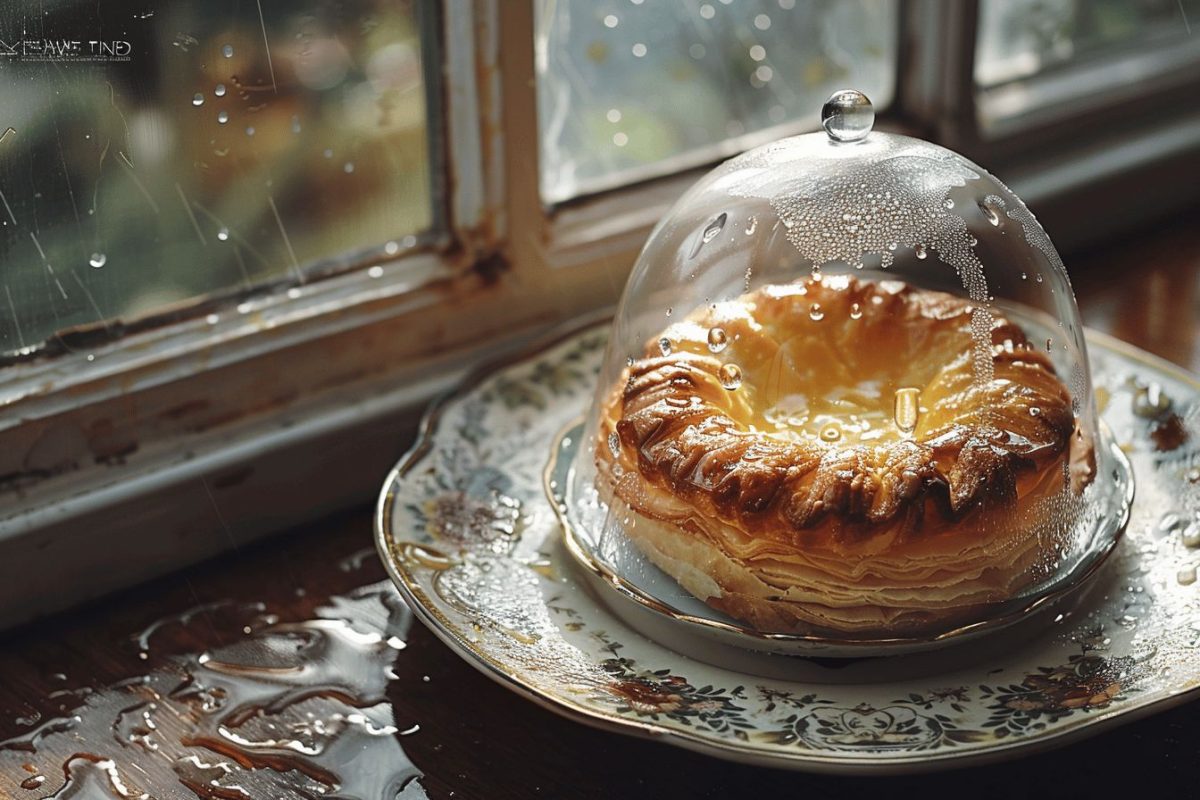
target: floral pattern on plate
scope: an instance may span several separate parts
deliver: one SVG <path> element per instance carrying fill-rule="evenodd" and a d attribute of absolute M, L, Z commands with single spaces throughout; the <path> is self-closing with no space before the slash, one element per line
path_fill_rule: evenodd
<path fill-rule="evenodd" d="M 964 657 L 897 672 L 893 658 L 831 663 L 812 658 L 793 680 L 768 678 L 683 657 L 630 629 L 591 593 L 562 544 L 560 527 L 541 485 L 549 448 L 558 433 L 588 406 L 606 339 L 606 324 L 577 330 L 526 356 L 480 373 L 430 413 L 421 439 L 387 480 L 377 514 L 377 542 L 391 575 L 420 618 L 463 657 L 506 685 L 562 713 L 741 761 L 823 771 L 910 770 L 1000 757 L 1015 747 L 1038 747 L 1102 728 L 1148 706 L 1179 702 L 1200 684 L 1200 585 L 1194 584 L 1200 554 L 1200 451 L 1196 448 L 1200 387 L 1187 373 L 1105 336 L 1089 335 L 1098 401 L 1105 419 L 1134 465 L 1138 491 L 1127 533 L 1082 604 L 1004 650 L 958 646 Z M 1163 428 L 1174 432 L 1165 448 Z"/>

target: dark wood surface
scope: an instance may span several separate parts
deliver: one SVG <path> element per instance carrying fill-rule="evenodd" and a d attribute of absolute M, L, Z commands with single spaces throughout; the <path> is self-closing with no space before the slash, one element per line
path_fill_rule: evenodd
<path fill-rule="evenodd" d="M 1163 796 L 1200 796 L 1194 761 L 1200 750 L 1200 706 L 1184 705 L 1064 748 L 994 766 L 912 777 L 852 778 L 819 776 L 737 766 L 660 744 L 587 728 L 542 709 L 484 678 L 410 618 L 389 586 L 371 548 L 371 513 L 366 508 L 254 546 L 238 549 L 209 563 L 6 635 L 0 658 L 0 797 L 175 797 L 288 798 L 299 797 L 580 798 L 936 796 L 952 792 L 975 797 L 1106 797 L 1121 779 L 1142 776 Z M 1182 221 L 1108 247 L 1068 258 L 1086 323 L 1192 369 L 1199 370 L 1200 236 Z"/>

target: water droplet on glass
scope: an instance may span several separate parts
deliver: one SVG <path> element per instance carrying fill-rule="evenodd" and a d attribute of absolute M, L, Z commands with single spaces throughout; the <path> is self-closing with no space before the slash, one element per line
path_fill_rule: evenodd
<path fill-rule="evenodd" d="M 821 123 L 828 136 L 836 142 L 852 142 L 861 140 L 869 134 L 873 126 L 875 116 L 872 104 L 864 94 L 855 90 L 841 90 L 832 94 L 822 107 L 821 116 Z"/>
<path fill-rule="evenodd" d="M 192 102 L 193 106 L 198 107 L 203 105 L 204 101 L 204 96 L 200 93 L 196 93 L 193 97 Z"/>
<path fill-rule="evenodd" d="M 228 122 L 229 116 L 227 111 L 221 110 L 217 116 L 217 120 L 219 124 L 225 124 Z"/>
<path fill-rule="evenodd" d="M 248 126 L 245 130 L 246 136 L 254 136 L 255 132 L 255 128 L 252 126 Z"/>
<path fill-rule="evenodd" d="M 665 316 L 669 318 L 672 314 L 673 309 L 670 307 L 668 307 L 665 312 Z"/>
<path fill-rule="evenodd" d="M 917 259 L 926 259 L 928 254 L 927 249 L 923 244 L 917 243 L 914 247 L 914 253 Z"/>
<path fill-rule="evenodd" d="M 219 321 L 219 316 L 216 314 L 210 314 L 206 316 L 206 322 L 210 325 L 216 325 Z"/>
<path fill-rule="evenodd" d="M 945 209 L 950 210 L 954 208 L 954 202 L 951 198 L 946 198 L 942 204 Z"/>
<path fill-rule="evenodd" d="M 223 97 L 226 93 L 226 89 L 225 84 L 217 83 L 214 89 L 214 95 L 218 97 Z"/>
<path fill-rule="evenodd" d="M 1001 221 L 1000 210 L 996 205 L 995 201 L 989 198 L 980 203 L 980 208 L 986 220 L 994 227 L 998 227 Z"/>
<path fill-rule="evenodd" d="M 1042 274 L 1038 273 L 1035 277 L 1035 279 L 1037 283 L 1041 283 L 1043 282 L 1043 278 Z"/>
<path fill-rule="evenodd" d="M 727 345 L 728 340 L 726 332 L 721 327 L 713 327 L 708 331 L 707 340 L 709 350 L 714 353 L 721 352 Z"/>
<path fill-rule="evenodd" d="M 658 343 L 660 351 L 663 356 L 671 355 L 672 349 L 672 345 L 669 339 L 664 337 L 660 339 Z"/>
<path fill-rule="evenodd" d="M 389 241 L 384 245 L 384 250 L 387 255 L 394 255 L 399 252 L 400 247 L 398 242 L 393 241 Z"/>
<path fill-rule="evenodd" d="M 975 236 L 968 234 L 967 239 L 968 244 L 970 247 L 974 247 L 978 244 L 978 240 Z"/>
<path fill-rule="evenodd" d="M 1027 280 L 1027 273 L 1023 272 L 1022 271 L 1020 275 L 1022 280 Z"/>
<path fill-rule="evenodd" d="M 353 162 L 345 162 L 343 169 L 345 173 L 349 174 L 354 172 L 355 166 Z"/>
<path fill-rule="evenodd" d="M 223 241 L 227 241 L 229 238 L 229 230 L 225 227 L 221 227 L 217 233 L 218 240 Z"/>
<path fill-rule="evenodd" d="M 849 312 L 850 319 L 857 320 L 864 315 L 860 304 L 856 302 L 851 304 Z"/>
<path fill-rule="evenodd" d="M 635 361 L 633 357 L 631 356 L 627 356 L 626 360 L 626 364 L 628 367 L 632 367 Z"/>
<path fill-rule="evenodd" d="M 231 44 L 225 44 L 222 49 L 222 53 L 225 58 L 232 58 L 234 50 Z"/>
<path fill-rule="evenodd" d="M 1040 417 L 1042 412 L 1040 408 L 1035 406 L 1029 409 L 1029 414 L 1034 417 Z"/>
<path fill-rule="evenodd" d="M 90 266 L 97 269 L 101 268 L 106 264 L 107 258 L 105 254 L 100 252 L 95 252 L 91 254 L 89 261 Z"/>
<path fill-rule="evenodd" d="M 611 453 L 614 458 L 619 457 L 620 453 L 620 444 L 618 435 L 614 432 L 609 434 L 607 441 Z"/>
<path fill-rule="evenodd" d="M 718 378 L 723 387 L 728 390 L 735 390 L 740 387 L 742 380 L 742 374 L 740 368 L 736 365 L 731 363 L 722 365 L 718 371 Z"/>
<path fill-rule="evenodd" d="M 749 218 L 745 231 L 746 235 L 752 235 L 755 233 L 757 226 L 757 218 L 753 216 Z"/>
<path fill-rule="evenodd" d="M 814 321 L 819 321 L 823 319 L 825 315 L 824 314 L 819 303 L 814 303 L 810 306 L 809 313 L 809 317 Z"/>
<path fill-rule="evenodd" d="M 1045 347 L 1048 353 L 1052 352 L 1053 346 L 1053 339 L 1047 338 Z"/>
<path fill-rule="evenodd" d="M 717 237 L 723 229 L 727 220 L 727 214 L 723 212 L 706 225 L 692 250 L 690 257 L 695 257 L 703 246 Z"/>
<path fill-rule="evenodd" d="M 1200 547 L 1200 524 L 1193 522 L 1186 526 L 1182 532 L 1181 539 L 1182 543 L 1187 547 L 1192 548 Z"/>
<path fill-rule="evenodd" d="M 914 431 L 918 421 L 919 411 L 920 390 L 912 387 L 907 387 L 896 390 L 894 402 L 894 421 L 898 428 L 905 434 L 910 434 Z"/>

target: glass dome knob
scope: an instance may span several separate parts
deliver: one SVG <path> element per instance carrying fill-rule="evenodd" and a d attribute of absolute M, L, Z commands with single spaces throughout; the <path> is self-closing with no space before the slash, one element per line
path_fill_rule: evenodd
<path fill-rule="evenodd" d="M 822 126 L 830 138 L 837 142 L 853 142 L 861 140 L 871 132 L 875 117 L 873 107 L 870 101 L 863 93 L 856 90 L 848 89 L 835 92 L 823 105 L 821 113 Z"/>

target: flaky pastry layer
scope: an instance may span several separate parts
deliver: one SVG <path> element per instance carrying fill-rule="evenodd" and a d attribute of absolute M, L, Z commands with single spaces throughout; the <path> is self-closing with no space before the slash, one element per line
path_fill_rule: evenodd
<path fill-rule="evenodd" d="M 626 371 L 603 410 L 597 456 L 602 494 L 633 512 L 629 536 L 652 560 L 702 600 L 763 630 L 827 629 L 856 632 L 913 630 L 1013 595 L 1030 582 L 1056 538 L 1055 525 L 1094 470 L 1090 440 L 1077 431 L 1068 393 L 1047 358 L 1015 323 L 949 295 L 900 284 L 828 277 L 785 286 L 769 286 L 730 302 L 700 310 L 664 331 Z M 917 388 L 920 410 L 908 433 L 882 421 L 897 389 Z M 781 406 L 800 420 L 794 429 L 769 410 Z M 982 323 L 984 371 L 979 368 L 980 340 L 971 331 Z M 728 365 L 736 365 L 739 382 L 731 380 Z"/>

